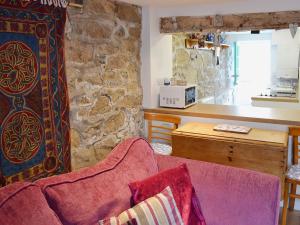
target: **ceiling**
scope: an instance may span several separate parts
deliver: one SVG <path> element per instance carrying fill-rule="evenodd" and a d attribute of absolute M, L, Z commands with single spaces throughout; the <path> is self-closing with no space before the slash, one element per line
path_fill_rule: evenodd
<path fill-rule="evenodd" d="M 194 4 L 221 4 L 233 2 L 243 2 L 248 0 L 120 0 L 122 1 L 138 5 L 145 6 L 170 6 Z"/>

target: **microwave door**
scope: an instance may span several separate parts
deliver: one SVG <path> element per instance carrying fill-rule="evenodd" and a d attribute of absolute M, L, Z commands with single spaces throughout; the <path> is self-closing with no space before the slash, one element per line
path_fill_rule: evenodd
<path fill-rule="evenodd" d="M 191 104 L 195 102 L 196 94 L 196 88 L 194 87 L 189 87 L 191 88 L 187 88 L 185 91 L 185 104 L 186 106 Z"/>

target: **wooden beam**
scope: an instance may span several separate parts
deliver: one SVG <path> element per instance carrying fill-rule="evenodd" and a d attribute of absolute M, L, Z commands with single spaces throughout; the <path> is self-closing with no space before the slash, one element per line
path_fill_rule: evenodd
<path fill-rule="evenodd" d="M 245 31 L 250 30 L 273 29 L 288 29 L 290 23 L 297 23 L 300 27 L 300 11 L 284 11 L 282 12 L 256 13 L 240 14 L 221 15 L 223 21 L 223 25 L 221 22 L 221 26 L 214 26 L 215 17 L 216 15 L 211 16 L 197 17 L 182 16 L 176 17 L 166 17 L 160 19 L 160 32 L 163 33 L 195 32 L 214 32 L 218 30 L 223 31 Z M 220 15 L 218 15 L 217 19 L 220 20 Z"/>

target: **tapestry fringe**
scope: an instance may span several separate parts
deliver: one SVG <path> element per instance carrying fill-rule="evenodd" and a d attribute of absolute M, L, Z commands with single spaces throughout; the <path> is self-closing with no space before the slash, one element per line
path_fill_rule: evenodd
<path fill-rule="evenodd" d="M 48 6 L 54 5 L 55 7 L 59 7 L 66 8 L 68 4 L 68 1 L 66 0 L 32 0 L 35 1 L 40 1 L 41 4 L 46 5 L 50 5 Z M 31 0 L 27 0 L 25 1 L 29 1 Z"/>
<path fill-rule="evenodd" d="M 66 0 L 40 0 L 41 4 L 46 4 L 51 6 L 52 4 L 56 7 L 61 7 L 66 8 L 68 4 L 68 1 Z"/>

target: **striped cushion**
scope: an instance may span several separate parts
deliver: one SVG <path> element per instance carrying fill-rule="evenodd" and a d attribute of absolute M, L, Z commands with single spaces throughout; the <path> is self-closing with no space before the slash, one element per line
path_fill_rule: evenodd
<path fill-rule="evenodd" d="M 150 198 L 149 198 L 130 209 L 126 210 L 117 217 L 113 217 L 109 219 L 99 221 L 99 225 L 121 225 L 125 224 L 142 225 L 184 225 L 180 214 L 175 201 L 170 187 L 167 187 L 160 193 Z"/>

